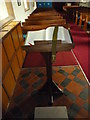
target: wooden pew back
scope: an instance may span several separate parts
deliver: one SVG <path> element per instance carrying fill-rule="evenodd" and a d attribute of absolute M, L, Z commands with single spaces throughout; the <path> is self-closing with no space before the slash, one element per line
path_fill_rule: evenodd
<path fill-rule="evenodd" d="M 63 21 L 65 21 L 65 19 L 57 19 L 55 20 L 45 20 L 41 21 L 43 20 L 39 21 L 28 21 L 21 24 L 23 25 L 37 25 L 50 24 L 57 23 L 57 24 Z"/>

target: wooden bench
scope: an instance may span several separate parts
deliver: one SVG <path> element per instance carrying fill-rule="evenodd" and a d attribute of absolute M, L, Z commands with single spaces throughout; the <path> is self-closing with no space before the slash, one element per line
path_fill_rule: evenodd
<path fill-rule="evenodd" d="M 85 22 L 87 12 L 80 12 L 80 17 L 79 24 L 80 28 L 82 26 L 82 22 Z"/>
<path fill-rule="evenodd" d="M 54 26 L 61 26 L 66 24 L 66 20 L 62 20 L 60 21 L 54 22 L 50 23 L 50 21 L 48 24 L 44 24 L 30 25 L 25 25 L 22 27 L 23 31 L 23 33 L 27 33 L 27 31 L 33 31 L 37 30 L 46 29 L 47 27 Z"/>
<path fill-rule="evenodd" d="M 53 23 L 58 24 L 59 24 L 66 21 L 65 19 L 59 19 L 55 20 L 51 19 L 53 20 L 46 20 L 34 21 L 30 21 L 24 22 L 21 24 L 25 26 L 36 25 L 42 25 L 47 24 L 45 25 L 50 24 L 55 24 Z"/>
<path fill-rule="evenodd" d="M 83 28 L 85 31 L 88 31 L 90 32 L 90 28 L 89 31 L 87 25 L 88 26 L 90 26 L 90 15 L 88 14 L 86 14 L 86 17 Z"/>
<path fill-rule="evenodd" d="M 40 13 L 43 12 L 51 11 L 55 11 L 55 9 L 51 8 L 37 8 L 39 9 L 35 9 L 35 11 L 31 14 L 34 14 L 40 12 Z"/>
<path fill-rule="evenodd" d="M 44 13 L 40 14 L 35 14 L 29 17 L 33 17 L 31 18 L 36 17 L 40 17 L 47 16 L 45 17 L 49 16 L 47 17 L 52 16 L 59 16 L 61 14 L 55 13 L 53 15 L 53 12 L 48 14 L 42 14 Z"/>
<path fill-rule="evenodd" d="M 20 71 L 20 70 L 22 67 L 24 59 L 26 54 L 24 50 L 23 52 L 21 47 L 24 41 L 23 38 L 23 36 L 20 22 L 15 22 L 13 21 L 10 23 L 5 27 L 1 29 L 0 34 L 0 49 L 2 46 L 2 110 L 4 114 L 6 113 L 8 108 L 13 95 L 14 91 L 17 81 Z"/>
<path fill-rule="evenodd" d="M 27 31 L 39 30 L 44 29 L 50 26 L 53 26 L 62 25 L 66 24 L 66 20 L 64 19 L 63 18 L 56 10 L 52 9 L 38 9 L 40 10 L 37 9 L 33 14 L 28 17 L 28 20 L 27 18 L 23 24 L 22 22 L 23 27 L 22 25 L 23 33 L 27 33 Z"/>
<path fill-rule="evenodd" d="M 73 21 L 75 21 L 75 24 L 78 24 L 78 20 L 80 17 L 78 16 L 82 13 L 86 13 L 85 12 L 89 14 L 90 8 L 78 6 L 76 5 L 72 6 L 63 6 L 63 10 L 66 11 L 67 15 L 68 16 L 72 16 L 69 18 L 73 18 Z M 80 20 L 79 26 L 80 25 L 81 26 L 82 21 Z M 82 19 L 84 19 L 84 16 L 83 18 L 81 14 Z"/>
<path fill-rule="evenodd" d="M 43 19 L 41 20 L 45 19 L 49 20 L 50 19 L 57 19 L 64 18 L 60 15 L 58 16 L 52 15 L 50 16 L 45 17 L 47 16 L 38 16 L 40 17 L 32 16 L 34 17 L 30 16 L 29 15 L 28 20 L 33 20 L 31 19 L 35 20 L 38 20 Z M 26 18 L 25 21 L 27 20 Z"/>
<path fill-rule="evenodd" d="M 79 26 L 83 28 L 83 30 L 87 31 L 88 30 L 87 27 L 88 23 L 89 25 L 90 19 L 89 11 L 86 9 L 85 11 L 83 10 L 76 11 L 76 15 L 75 24 L 78 24 L 78 19 L 79 21 Z"/>

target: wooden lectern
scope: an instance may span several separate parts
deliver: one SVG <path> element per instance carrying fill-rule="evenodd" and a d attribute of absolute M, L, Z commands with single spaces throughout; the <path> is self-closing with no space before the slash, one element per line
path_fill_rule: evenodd
<path fill-rule="evenodd" d="M 46 83 L 40 91 L 43 91 L 43 89 L 46 90 L 44 89 L 48 89 L 48 90 L 50 97 L 50 105 L 52 105 L 53 101 L 54 92 L 57 91 L 61 94 L 62 94 L 62 89 L 61 91 L 59 87 L 58 89 L 58 87 L 52 80 L 52 45 L 55 43 L 52 43 L 52 40 L 43 40 L 41 41 L 37 40 L 39 41 L 34 41 L 34 45 L 31 46 L 26 44 L 26 45 L 23 46 L 23 49 L 28 52 L 28 51 L 31 52 L 40 52 L 44 58 L 44 59 L 46 63 L 47 78 L 47 82 Z M 74 48 L 74 44 L 71 38 L 71 42 L 62 42 L 61 40 L 57 40 L 56 43 L 56 47 L 55 45 L 56 49 L 56 52 L 61 51 L 69 51 Z M 70 35 L 70 39 L 71 37 L 70 33 L 68 33 L 68 34 Z"/>

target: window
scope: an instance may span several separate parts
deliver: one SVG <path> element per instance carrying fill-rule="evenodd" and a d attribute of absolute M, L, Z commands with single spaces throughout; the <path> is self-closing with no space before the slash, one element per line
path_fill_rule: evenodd
<path fill-rule="evenodd" d="M 5 1 L 3 0 L 2 1 L 2 3 L 0 5 L 0 12 L 1 10 L 0 15 L 0 20 L 2 20 L 8 17 L 8 13 Z"/>
<path fill-rule="evenodd" d="M 29 4 L 28 0 L 23 0 L 25 11 L 29 10 Z"/>
<path fill-rule="evenodd" d="M 88 1 L 86 0 L 81 0 L 80 2 L 86 3 Z"/>
<path fill-rule="evenodd" d="M 4 26 L 5 24 L 14 19 L 14 14 L 12 6 L 11 0 L 8 1 L 10 2 L 6 2 L 6 0 L 0 0 L 0 28 Z"/>

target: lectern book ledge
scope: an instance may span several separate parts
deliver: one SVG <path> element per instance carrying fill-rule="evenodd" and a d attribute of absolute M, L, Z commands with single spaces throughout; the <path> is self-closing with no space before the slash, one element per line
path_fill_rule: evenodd
<path fill-rule="evenodd" d="M 44 40 L 49 41 L 47 40 L 52 40 L 53 36 L 53 31 L 54 33 L 55 26 L 51 27 L 49 27 L 46 29 L 35 31 L 31 31 L 27 32 L 27 36 L 25 41 L 25 45 L 30 45 L 30 44 L 34 45 L 34 41 L 40 41 Z M 72 42 L 68 29 L 67 29 L 62 26 L 58 26 L 58 29 L 57 40 L 62 40 L 62 43 L 72 43 Z"/>

